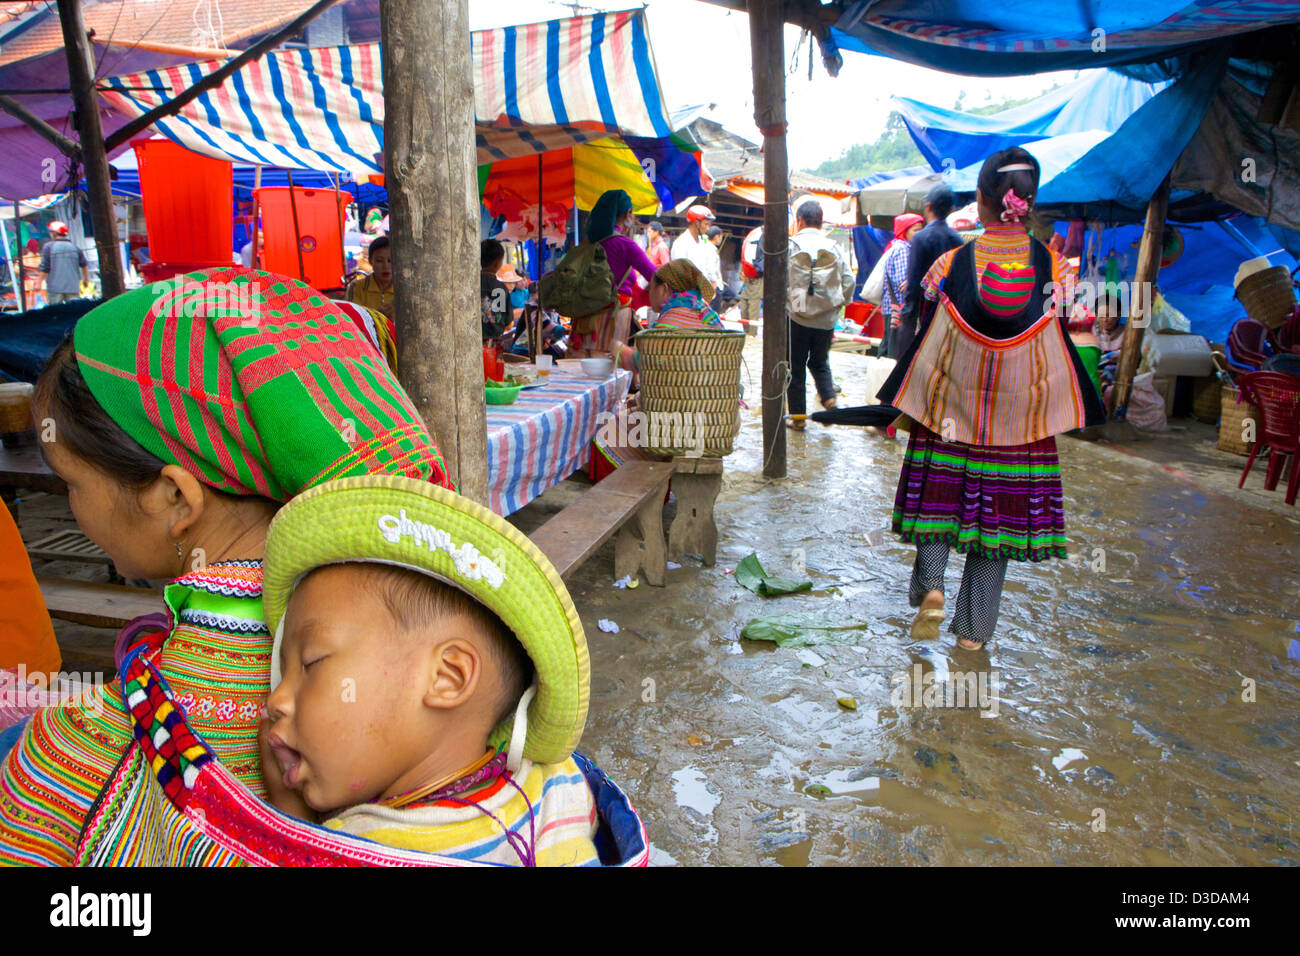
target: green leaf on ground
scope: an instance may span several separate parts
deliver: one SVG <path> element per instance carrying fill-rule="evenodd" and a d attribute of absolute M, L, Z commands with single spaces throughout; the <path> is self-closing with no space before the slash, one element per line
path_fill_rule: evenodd
<path fill-rule="evenodd" d="M 740 634 L 741 639 L 757 641 L 770 641 L 780 646 L 803 646 L 816 644 L 857 643 L 856 637 L 867 630 L 868 622 L 853 622 L 847 623 L 816 617 L 797 615 L 777 615 L 755 619 L 747 624 Z"/>
<path fill-rule="evenodd" d="M 735 572 L 736 581 L 747 589 L 764 597 L 812 590 L 812 581 L 808 579 L 799 580 L 770 575 L 764 570 L 755 552 L 739 562 Z"/>

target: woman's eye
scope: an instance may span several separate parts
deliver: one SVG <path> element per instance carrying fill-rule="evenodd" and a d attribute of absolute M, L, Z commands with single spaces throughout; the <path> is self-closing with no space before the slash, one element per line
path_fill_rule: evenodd
<path fill-rule="evenodd" d="M 314 657 L 312 658 L 304 659 L 303 666 L 305 670 L 310 668 L 315 664 L 323 660 L 325 655 Z"/>

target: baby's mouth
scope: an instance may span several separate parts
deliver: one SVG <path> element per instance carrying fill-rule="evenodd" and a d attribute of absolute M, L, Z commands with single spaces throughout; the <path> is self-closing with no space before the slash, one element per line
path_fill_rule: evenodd
<path fill-rule="evenodd" d="M 302 759 L 300 753 L 287 745 L 276 735 L 272 735 L 268 740 L 273 756 L 280 768 L 284 786 L 291 788 L 296 788 L 300 782 Z"/>

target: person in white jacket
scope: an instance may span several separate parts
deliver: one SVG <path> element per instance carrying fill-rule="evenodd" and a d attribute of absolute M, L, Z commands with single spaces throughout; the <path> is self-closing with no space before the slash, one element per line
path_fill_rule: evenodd
<path fill-rule="evenodd" d="M 789 254 L 790 342 L 791 381 L 788 390 L 789 427 L 803 429 L 806 409 L 806 371 L 811 371 L 822 407 L 828 409 L 836 407 L 835 388 L 828 357 L 835 325 L 846 303 L 852 300 L 855 278 L 841 248 L 822 232 L 823 214 L 821 205 L 811 198 L 797 207 Z"/>

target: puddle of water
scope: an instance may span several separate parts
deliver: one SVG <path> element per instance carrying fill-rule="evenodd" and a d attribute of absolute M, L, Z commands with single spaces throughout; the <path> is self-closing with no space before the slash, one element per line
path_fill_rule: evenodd
<path fill-rule="evenodd" d="M 678 806 L 692 809 L 704 816 L 710 816 L 722 799 L 709 789 L 704 775 L 697 769 L 689 766 L 672 773 L 674 795 Z"/>

